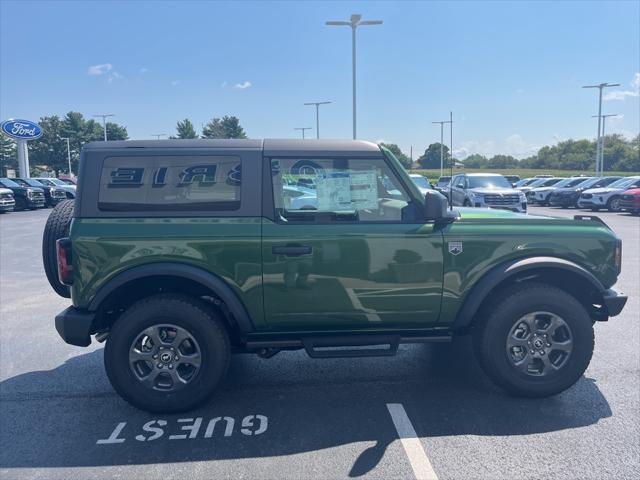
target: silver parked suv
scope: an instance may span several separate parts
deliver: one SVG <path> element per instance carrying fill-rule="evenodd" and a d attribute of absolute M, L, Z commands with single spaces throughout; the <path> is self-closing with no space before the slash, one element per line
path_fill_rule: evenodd
<path fill-rule="evenodd" d="M 456 206 L 489 207 L 509 210 L 517 212 L 526 213 L 527 209 L 527 202 L 524 193 L 514 189 L 512 185 L 504 176 L 497 174 L 472 173 L 468 174 L 463 173 L 454 176 L 451 183 L 451 190 L 450 194 L 452 204 Z"/>

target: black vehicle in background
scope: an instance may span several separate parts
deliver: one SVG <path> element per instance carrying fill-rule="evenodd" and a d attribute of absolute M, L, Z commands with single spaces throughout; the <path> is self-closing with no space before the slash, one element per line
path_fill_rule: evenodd
<path fill-rule="evenodd" d="M 520 175 L 504 175 L 504 176 L 512 185 L 515 188 L 517 182 L 518 182 L 522 179 L 518 176 Z"/>
<path fill-rule="evenodd" d="M 44 190 L 38 187 L 27 187 L 21 186 L 9 178 L 0 178 L 0 186 L 10 189 L 13 193 L 16 211 L 30 209 L 44 208 L 46 206 Z"/>
<path fill-rule="evenodd" d="M 42 189 L 44 193 L 45 201 L 45 205 L 49 207 L 53 207 L 63 200 L 67 199 L 66 192 L 53 186 L 48 186 L 37 180 L 30 178 L 11 178 L 11 180 L 23 187 L 30 187 Z"/>
<path fill-rule="evenodd" d="M 572 184 L 564 187 L 555 189 L 549 194 L 547 203 L 552 206 L 559 206 L 563 208 L 569 208 L 576 207 L 581 194 L 584 190 L 596 188 L 602 188 L 622 178 L 618 176 L 612 176 L 610 177 L 587 177 L 583 181 L 576 184 Z"/>

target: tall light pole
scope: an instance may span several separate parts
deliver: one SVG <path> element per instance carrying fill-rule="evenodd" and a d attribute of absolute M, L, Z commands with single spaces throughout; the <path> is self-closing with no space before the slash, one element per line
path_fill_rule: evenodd
<path fill-rule="evenodd" d="M 604 88 L 619 86 L 621 84 L 609 84 L 605 82 L 595 85 L 589 85 L 581 87 L 583 88 L 599 88 L 599 96 L 598 119 L 598 126 L 596 152 L 596 163 L 595 170 L 596 176 L 600 176 L 601 172 L 602 151 L 601 140 L 601 128 L 602 92 Z"/>
<path fill-rule="evenodd" d="M 356 139 L 356 30 L 358 26 L 379 25 L 384 22 L 381 20 L 373 20 L 363 21 L 361 20 L 362 16 L 359 14 L 352 14 L 349 21 L 327 21 L 325 25 L 332 26 L 350 26 L 352 30 L 352 98 L 353 106 L 352 104 L 353 112 L 353 139 Z"/>
<path fill-rule="evenodd" d="M 68 160 L 68 166 L 69 176 L 73 178 L 73 175 L 71 165 L 70 143 L 70 138 L 68 137 L 60 137 L 61 139 L 66 141 L 67 146 Z"/>
<path fill-rule="evenodd" d="M 601 146 L 602 152 L 602 157 L 601 161 L 600 170 L 601 174 L 603 173 L 604 169 L 604 150 L 605 134 L 606 118 L 609 117 L 616 117 L 619 115 L 617 114 L 606 114 L 604 115 L 599 115 L 602 119 L 602 129 L 601 140 L 602 148 Z M 596 118 L 596 115 L 593 115 L 592 118 Z"/>
<path fill-rule="evenodd" d="M 107 117 L 112 117 L 116 115 L 114 114 L 94 114 L 93 117 L 101 117 L 103 121 L 104 141 L 107 141 L 107 137 L 106 120 Z"/>
<path fill-rule="evenodd" d="M 156 140 L 158 140 L 162 137 L 167 135 L 163 133 L 161 134 L 151 134 L 152 137 L 156 137 Z"/>
<path fill-rule="evenodd" d="M 304 105 L 315 105 L 316 111 L 316 127 L 317 139 L 319 139 L 320 138 L 319 133 L 320 129 L 319 128 L 319 105 L 330 104 L 333 102 L 329 101 L 324 101 L 322 102 L 312 102 L 304 103 Z"/>
<path fill-rule="evenodd" d="M 305 132 L 306 130 L 310 130 L 313 128 L 311 127 L 295 127 L 294 130 L 300 130 L 302 134 L 302 139 L 305 139 Z"/>
<path fill-rule="evenodd" d="M 444 160 L 444 155 L 443 146 L 444 148 L 443 139 L 443 130 L 444 124 L 447 124 L 452 122 L 450 121 L 436 121 L 431 123 L 436 124 L 440 124 L 441 128 L 441 134 L 440 151 L 441 155 L 440 168 L 440 174 L 441 178 L 443 176 Z"/>

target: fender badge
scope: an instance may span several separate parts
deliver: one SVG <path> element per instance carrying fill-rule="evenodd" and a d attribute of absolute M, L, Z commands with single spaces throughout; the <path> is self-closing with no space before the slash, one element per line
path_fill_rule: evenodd
<path fill-rule="evenodd" d="M 448 247 L 449 253 L 450 253 L 455 256 L 463 252 L 462 242 L 450 242 L 448 243 Z"/>

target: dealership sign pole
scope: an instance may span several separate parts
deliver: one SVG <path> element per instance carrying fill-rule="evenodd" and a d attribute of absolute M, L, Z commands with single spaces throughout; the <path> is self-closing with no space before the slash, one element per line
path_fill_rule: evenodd
<path fill-rule="evenodd" d="M 30 174 L 27 141 L 32 140 L 39 139 L 42 135 L 42 130 L 40 126 L 34 122 L 28 120 L 16 119 L 10 119 L 0 123 L 0 128 L 5 135 L 17 141 L 17 150 L 19 173 L 21 178 L 29 178 Z"/>

